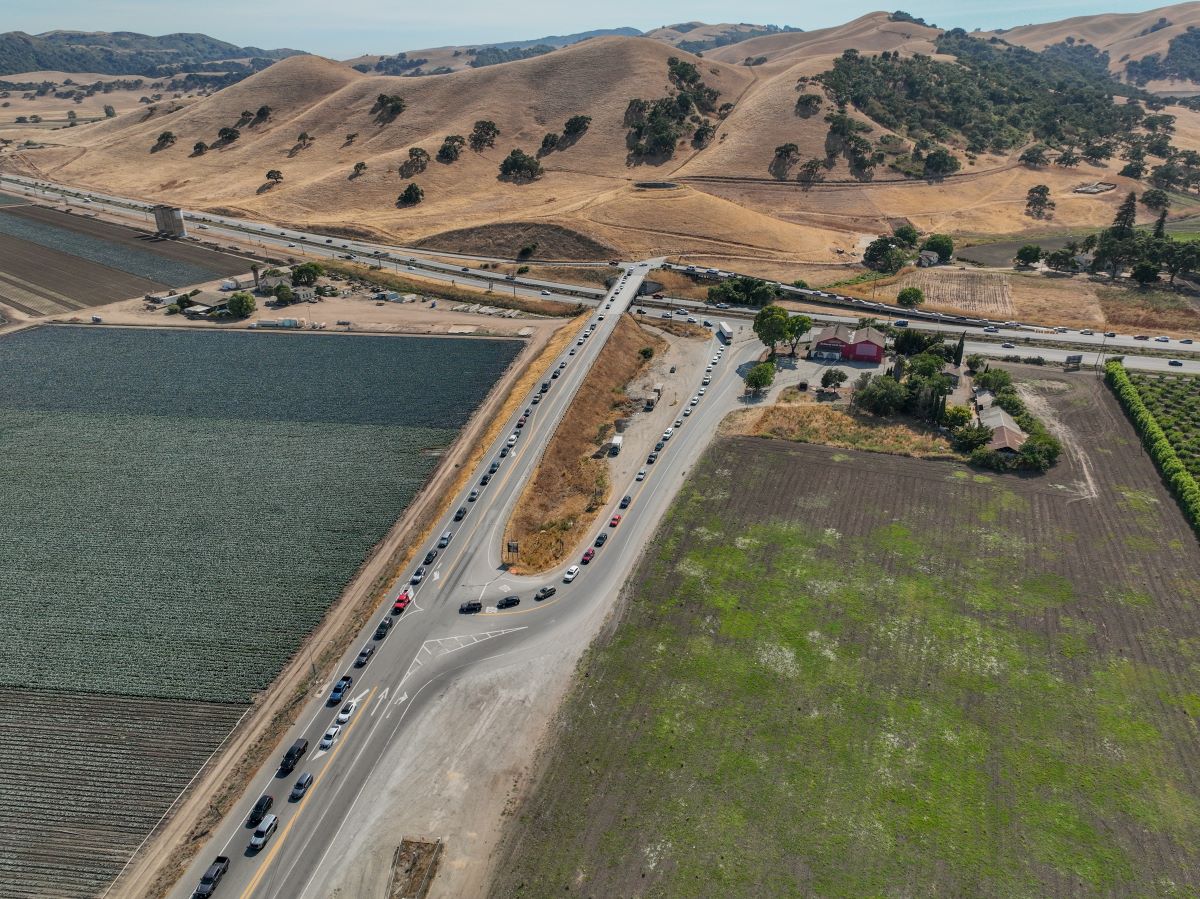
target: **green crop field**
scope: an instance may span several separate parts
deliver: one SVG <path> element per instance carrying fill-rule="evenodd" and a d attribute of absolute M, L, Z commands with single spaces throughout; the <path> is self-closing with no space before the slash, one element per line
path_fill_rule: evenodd
<path fill-rule="evenodd" d="M 1200 888 L 1200 728 L 1200 562 L 1195 541 L 1114 401 L 1094 379 L 1047 379 L 1049 401 L 1077 439 L 1070 457 L 1043 479 L 986 475 L 958 465 L 748 438 L 719 440 L 693 473 L 633 577 L 620 623 L 586 656 L 532 795 L 519 809 L 502 843 L 492 896 L 762 897 L 767 896 L 1195 896 Z"/>
<path fill-rule="evenodd" d="M 203 764 L 320 619 L 364 558 L 404 510 L 466 421 L 521 348 L 518 342 L 42 326 L 0 338 L 0 679 L 9 699 L 0 708 L 0 777 L 5 851 L 0 851 L 0 892 L 6 897 L 95 897 L 110 883 Z"/>
<path fill-rule="evenodd" d="M 1194 477 L 1200 478 L 1200 377 L 1156 375 L 1130 372 L 1129 376 L 1147 406 L 1163 429 L 1167 438 L 1185 465 Z"/>
<path fill-rule="evenodd" d="M 301 335 L 207 334 L 198 332 L 41 328 L 0 339 L 0 589 L 7 620 L 0 639 L 0 684 L 243 703 L 264 688 L 329 606 L 366 554 L 404 510 L 475 407 L 517 352 L 515 342 Z"/>

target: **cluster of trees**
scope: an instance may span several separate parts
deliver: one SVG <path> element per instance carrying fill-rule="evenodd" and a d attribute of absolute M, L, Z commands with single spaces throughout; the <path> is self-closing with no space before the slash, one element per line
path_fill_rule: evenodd
<path fill-rule="evenodd" d="M 1139 60 L 1131 60 L 1126 63 L 1126 73 L 1129 80 L 1141 86 L 1151 80 L 1175 78 L 1190 81 L 1200 81 L 1200 32 L 1193 26 L 1188 26 L 1187 30 L 1171 39 L 1165 57 L 1155 52 Z"/>
<path fill-rule="evenodd" d="M 468 144 L 473 151 L 480 152 L 486 148 L 494 147 L 496 137 L 500 136 L 500 131 L 496 123 L 490 120 L 479 120 L 474 123 L 473 129 L 468 138 Z"/>
<path fill-rule="evenodd" d="M 970 153 L 1005 152 L 1028 142 L 1031 137 L 1056 146 L 1079 146 L 1109 140 L 1130 132 L 1145 112 L 1136 104 L 1115 105 L 1111 100 L 1116 93 L 1137 93 L 1136 89 L 1123 87 L 1110 77 L 1099 56 L 1091 48 L 1063 46 L 1040 53 L 1009 45 L 997 38 L 983 41 L 955 28 L 938 38 L 938 52 L 956 57 L 959 64 L 942 62 L 920 54 L 909 56 L 888 52 L 869 57 L 852 50 L 845 51 L 830 70 L 817 77 L 840 107 L 852 106 L 879 124 L 915 140 L 936 141 L 962 140 Z M 931 174 L 946 174 L 953 154 L 936 147 Z"/>
<path fill-rule="evenodd" d="M 430 154 L 425 150 L 419 147 L 409 148 L 407 159 L 398 167 L 398 172 L 401 178 L 407 179 L 424 172 L 427 168 L 430 160 Z"/>
<path fill-rule="evenodd" d="M 377 97 L 371 111 L 379 122 L 385 123 L 393 120 L 406 110 L 407 106 L 406 102 L 401 95 L 380 93 Z"/>
<path fill-rule="evenodd" d="M 550 132 L 543 136 L 538 155 L 543 156 L 556 150 L 563 150 L 574 144 L 589 128 L 592 120 L 590 116 L 584 115 L 576 115 L 569 118 L 565 123 L 561 134 L 554 132 Z"/>
<path fill-rule="evenodd" d="M 156 152 L 162 150 L 175 144 L 177 138 L 175 134 L 169 130 L 164 131 L 159 134 L 155 143 L 152 148 L 152 152 Z"/>
<path fill-rule="evenodd" d="M 791 315 L 782 307 L 775 305 L 768 305 L 757 313 L 752 326 L 755 333 L 774 357 L 779 344 L 787 344 L 792 355 L 796 354 L 799 343 L 812 327 L 812 319 L 803 315 Z"/>
<path fill-rule="evenodd" d="M 530 155 L 515 147 L 499 165 L 500 178 L 517 182 L 527 182 L 539 178 L 543 173 L 543 169 L 538 159 L 534 156 Z"/>
<path fill-rule="evenodd" d="M 1031 266 L 1042 260 L 1052 270 L 1071 273 L 1079 270 L 1079 255 L 1093 253 L 1090 271 L 1107 273 L 1114 280 L 1128 270 L 1132 279 L 1142 285 L 1156 283 L 1165 273 L 1172 286 L 1180 275 L 1185 276 L 1200 267 L 1200 246 L 1189 240 L 1176 241 L 1165 232 L 1166 217 L 1169 198 L 1163 191 L 1144 192 L 1141 202 L 1150 208 L 1160 210 L 1157 219 L 1151 231 L 1135 228 L 1138 199 L 1136 193 L 1130 192 L 1120 206 L 1110 227 L 1079 241 L 1071 241 L 1058 250 L 1044 252 L 1037 244 L 1028 244 L 1020 248 L 1015 258 L 1018 265 Z"/>
<path fill-rule="evenodd" d="M 254 297 L 248 292 L 240 291 L 232 294 L 226 307 L 231 315 L 238 318 L 244 318 L 253 313 L 256 308 L 256 303 Z"/>
<path fill-rule="evenodd" d="M 397 199 L 397 206 L 406 207 L 416 205 L 423 201 L 424 197 L 424 191 L 414 182 L 408 184 L 404 190 Z"/>
<path fill-rule="evenodd" d="M 715 111 L 719 91 L 704 84 L 696 65 L 671 56 L 668 61 L 668 77 L 673 87 L 672 94 L 655 100 L 631 99 L 625 113 L 625 123 L 629 130 L 628 141 L 631 156 L 636 159 L 649 158 L 666 159 L 672 156 L 679 141 L 690 136 L 696 146 L 703 147 L 711 138 L 716 128 L 704 116 Z"/>
<path fill-rule="evenodd" d="M 948 235 L 934 233 L 920 241 L 919 233 L 910 225 L 902 225 L 894 230 L 893 235 L 881 235 L 871 242 L 864 252 L 863 264 L 875 271 L 890 274 L 896 273 L 912 259 L 916 252 L 929 251 L 937 253 L 940 262 L 946 263 L 951 260 L 954 250 L 954 240 Z"/>
<path fill-rule="evenodd" d="M 492 46 L 480 48 L 472 48 L 465 51 L 473 58 L 468 62 L 469 67 L 477 68 L 536 57 L 553 51 L 554 47 L 544 44 L 538 44 L 533 46 L 504 49 Z"/>
<path fill-rule="evenodd" d="M 737 276 L 723 281 L 708 289 L 708 302 L 713 303 L 725 303 L 758 307 L 770 304 L 778 297 L 778 292 L 774 285 L 764 280 L 745 276 Z"/>
<path fill-rule="evenodd" d="M 320 264 L 313 262 L 307 262 L 296 267 L 292 270 L 291 279 L 293 286 L 315 286 L 316 282 L 324 273 L 324 269 Z"/>
<path fill-rule="evenodd" d="M 1003 369 L 990 369 L 974 375 L 975 384 L 994 393 L 994 404 L 1010 414 L 1028 437 L 1015 456 L 988 450 L 985 445 L 991 440 L 990 430 L 984 427 L 966 425 L 952 431 L 959 448 L 971 451 L 971 461 L 978 465 L 998 470 L 1026 470 L 1045 471 L 1055 464 L 1061 453 L 1061 444 L 1029 410 L 1014 388 L 1011 374 Z"/>
<path fill-rule="evenodd" d="M 404 51 L 392 56 L 383 56 L 373 65 L 373 70 L 381 74 L 390 75 L 403 75 L 428 63 L 428 58 L 417 58 L 409 57 Z M 370 71 L 371 67 L 364 66 L 363 71 Z"/>
<path fill-rule="evenodd" d="M 730 29 L 720 33 L 707 40 L 690 40 L 678 42 L 677 46 L 680 50 L 697 55 L 701 54 L 706 50 L 738 43 L 756 37 L 780 33 L 799 32 L 803 30 L 789 26 L 765 25 L 761 27 L 738 26 L 738 29 Z"/>
<path fill-rule="evenodd" d="M 747 373 L 745 380 L 746 388 L 757 396 L 773 384 L 776 371 L 774 363 L 770 361 L 764 361 L 753 366 Z"/>
<path fill-rule="evenodd" d="M 1148 408 L 1120 362 L 1113 361 L 1106 364 L 1106 381 L 1114 391 L 1142 439 L 1147 451 L 1176 495 L 1193 527 L 1200 531 L 1200 486 L 1179 457 L 1153 413 Z"/>
<path fill-rule="evenodd" d="M 444 138 L 442 143 L 437 152 L 436 157 L 439 162 L 447 163 L 452 163 L 458 160 L 461 154 L 462 147 L 466 145 L 466 139 L 459 135 L 449 135 Z"/>

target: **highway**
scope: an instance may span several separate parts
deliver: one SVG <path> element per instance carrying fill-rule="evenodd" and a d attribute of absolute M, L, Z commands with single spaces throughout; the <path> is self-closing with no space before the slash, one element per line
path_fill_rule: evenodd
<path fill-rule="evenodd" d="M 589 535 L 588 545 L 602 529 L 611 537 L 572 584 L 563 583 L 564 568 L 579 561 L 582 544 L 559 569 L 536 578 L 510 576 L 501 562 L 505 525 L 544 448 L 622 312 L 627 309 L 650 265 L 658 260 L 623 267 L 628 275 L 583 327 L 583 334 L 595 323 L 593 336 L 572 344 L 556 363 L 566 363 L 538 406 L 529 397 L 516 412 L 416 559 L 418 564 L 446 530 L 454 533 L 448 547 L 440 550 L 422 583 L 411 589 L 413 600 L 384 640 L 371 640 L 377 622 L 389 616 L 393 599 L 407 584 L 396 585 L 332 676 L 349 673 L 356 678 L 349 694 L 359 705 L 330 751 L 317 751 L 318 742 L 341 706 L 326 704 L 330 683 L 317 693 L 232 812 L 216 830 L 172 896 L 187 897 L 212 858 L 220 853 L 234 859 L 220 895 L 299 898 L 324 896 L 325 860 L 355 823 L 355 805 L 373 783 L 378 763 L 404 736 L 406 724 L 435 696 L 434 686 L 497 658 L 535 657 L 562 632 L 607 609 L 684 478 L 709 441 L 721 418 L 741 401 L 742 383 L 738 370 L 762 352 L 756 339 L 742 337 L 714 369 L 712 383 L 641 483 L 614 484 L 612 500 Z M 243 825 L 251 806 L 264 792 L 273 795 L 280 828 L 266 849 L 256 855 L 246 850 L 251 831 Z M 310 740 L 310 752 L 287 777 L 276 776 L 280 754 L 299 736 Z M 292 784 L 303 771 L 313 773 L 314 785 L 300 803 L 286 801 Z M 378 649 L 364 669 L 351 667 L 360 648 L 373 642 Z M 608 527 L 624 494 L 634 497 L 618 527 Z M 459 614 L 459 605 L 470 600 L 481 600 L 485 611 L 474 615 Z M 541 603 L 532 594 L 542 585 L 555 585 L 558 594 Z M 521 604 L 505 612 L 495 609 L 500 598 L 516 595 Z M 489 484 L 479 485 L 495 459 L 501 464 Z M 512 433 L 520 434 L 509 456 L 499 455 Z M 516 420 L 527 407 L 532 410 L 525 428 L 516 429 Z M 452 519 L 460 506 L 470 510 L 460 523 Z M 629 447 L 625 452 L 644 454 L 650 447 Z M 693 377 L 697 390 L 705 373 L 700 369 Z M 478 501 L 466 499 L 470 490 L 480 490 Z"/>

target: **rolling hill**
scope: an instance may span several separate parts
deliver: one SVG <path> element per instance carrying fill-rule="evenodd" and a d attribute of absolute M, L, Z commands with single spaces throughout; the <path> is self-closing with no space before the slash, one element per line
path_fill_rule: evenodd
<path fill-rule="evenodd" d="M 184 33 L 152 36 L 130 32 L 93 32 L 54 31 L 35 35 L 18 32 L 0 33 L 0 76 L 46 70 L 114 75 L 129 74 L 152 76 L 164 74 L 163 66 L 179 72 L 208 63 L 256 58 L 276 59 L 295 54 L 300 51 L 282 49 L 266 50 L 256 47 L 241 47 L 200 34 Z"/>
<path fill-rule="evenodd" d="M 1026 191 L 1037 183 L 1047 184 L 1057 204 L 1054 226 L 1089 227 L 1107 223 L 1124 190 L 1141 185 L 1117 175 L 1122 160 L 1029 169 L 1015 159 L 1030 137 L 974 148 L 964 134 L 948 129 L 936 142 L 961 169 L 940 181 L 906 177 L 888 166 L 897 153 L 914 151 L 903 116 L 889 128 L 894 111 L 854 101 L 845 120 L 874 148 L 899 148 L 865 176 L 831 140 L 827 116 L 837 111 L 830 92 L 814 79 L 850 48 L 865 58 L 886 52 L 894 62 L 918 52 L 954 66 L 955 56 L 937 55 L 938 30 L 875 12 L 834 29 L 766 34 L 708 51 L 700 59 L 654 37 L 594 37 L 533 58 L 422 79 L 361 73 L 342 63 L 311 56 L 292 56 L 228 88 L 185 104 L 165 100 L 128 116 L 38 135 L 46 146 L 0 152 L 0 168 L 205 209 L 397 241 L 478 242 L 484 233 L 530 233 L 529 228 L 566 229 L 630 255 L 673 254 L 702 259 L 740 259 L 774 271 L 780 266 L 845 264 L 872 236 L 906 218 L 921 228 L 985 235 L 1047 228 L 1024 215 Z M 630 147 L 645 143 L 629 125 L 661 99 L 698 88 L 669 75 L 673 56 L 694 66 L 691 77 L 719 93 L 709 107 L 681 124 L 673 155 L 640 155 Z M 528 184 L 499 179 L 498 166 L 513 147 L 534 155 L 547 133 L 560 134 L 567 118 L 590 116 L 587 132 L 540 157 L 545 175 Z M 414 147 L 436 157 L 446 135 L 468 135 L 478 120 L 494 121 L 500 133 L 493 147 L 465 148 L 456 162 L 429 161 L 423 172 L 407 170 Z M 1200 114 L 1173 106 L 1179 147 L 1200 150 Z M 1103 178 L 1120 186 L 1111 193 L 1088 196 L 1070 192 L 1078 184 Z M 425 200 L 416 206 L 398 206 L 397 197 L 409 182 L 419 184 Z M 403 97 L 404 110 L 392 117 L 380 113 L 380 96 Z M 797 178 L 803 160 L 821 161 L 819 175 L 809 183 Z M 706 119 L 713 127 L 707 141 L 691 141 L 692 129 Z M 796 147 L 785 165 L 776 165 L 775 148 Z M 220 129 L 237 126 L 237 140 L 219 141 Z M 639 182 L 666 180 L 675 187 L 651 190 Z M 760 66 L 741 64 L 750 53 L 768 57 Z M 813 94 L 813 107 L 800 111 L 797 100 Z M 278 185 L 265 179 L 271 169 L 283 174 Z M 266 118 L 242 115 L 269 106 Z M 201 154 L 192 149 L 199 141 L 212 147 Z M 634 97 L 652 101 L 637 111 Z M 1195 203 L 1181 197 L 1177 211 Z M 15 129 L 0 137 L 26 136 Z"/>

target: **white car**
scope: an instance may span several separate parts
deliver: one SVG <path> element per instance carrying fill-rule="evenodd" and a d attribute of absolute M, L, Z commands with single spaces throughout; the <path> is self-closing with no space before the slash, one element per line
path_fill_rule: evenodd
<path fill-rule="evenodd" d="M 1170 342 L 1170 338 L 1166 336 L 1159 336 L 1155 338 L 1156 342 L 1166 343 Z"/>
<path fill-rule="evenodd" d="M 679 418 L 674 422 L 674 426 L 675 428 L 679 428 L 681 427 L 683 423 L 683 419 Z"/>
<path fill-rule="evenodd" d="M 711 377 L 706 375 L 702 382 L 702 385 L 707 386 L 711 383 Z"/>
<path fill-rule="evenodd" d="M 713 367 L 710 363 L 710 365 L 706 367 L 705 372 L 707 373 L 711 373 L 713 369 Z"/>
<path fill-rule="evenodd" d="M 291 248 L 295 248 L 297 245 L 294 243 L 289 243 L 288 242 L 287 247 Z"/>
<path fill-rule="evenodd" d="M 635 480 L 639 482 L 644 480 L 648 471 L 644 468 L 639 470 L 636 476 Z"/>
<path fill-rule="evenodd" d="M 548 290 L 542 290 L 541 292 L 540 290 L 540 295 L 545 296 L 550 296 L 552 295 L 550 291 Z"/>
<path fill-rule="evenodd" d="M 683 410 L 683 416 L 686 417 L 690 416 L 692 409 L 689 407 Z"/>
<path fill-rule="evenodd" d="M 570 583 L 578 576 L 580 569 L 578 565 L 572 565 L 564 574 L 563 579 L 564 583 Z"/>
<path fill-rule="evenodd" d="M 673 433 L 673 427 L 668 427 L 664 432 L 662 438 L 664 441 L 669 440 Z"/>
<path fill-rule="evenodd" d="M 706 393 L 706 389 L 703 385 L 698 391 L 698 396 L 702 396 Z"/>
<path fill-rule="evenodd" d="M 347 723 L 356 708 L 356 703 L 353 701 L 348 701 L 342 708 L 335 720 L 336 725 L 343 725 Z"/>
<path fill-rule="evenodd" d="M 718 364 L 721 358 L 719 355 L 712 357 L 711 364 L 714 365 Z"/>
<path fill-rule="evenodd" d="M 332 748 L 341 730 L 341 726 L 336 724 L 331 726 L 325 733 L 319 743 L 319 748 L 323 750 L 328 750 Z"/>
<path fill-rule="evenodd" d="M 511 447 L 515 445 L 518 439 L 519 434 L 517 432 L 513 432 L 509 437 L 507 441 L 507 446 Z"/>
<path fill-rule="evenodd" d="M 690 401 L 689 405 L 693 407 L 697 405 L 699 401 L 699 395 L 692 397 Z"/>

